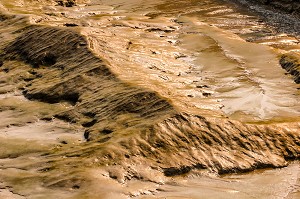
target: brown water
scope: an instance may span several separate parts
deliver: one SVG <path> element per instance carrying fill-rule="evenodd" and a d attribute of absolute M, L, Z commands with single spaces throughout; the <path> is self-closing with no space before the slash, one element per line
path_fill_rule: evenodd
<path fill-rule="evenodd" d="M 16 0 L 12 1 L 0 0 L 0 7 L 5 13 L 21 14 L 30 18 L 30 22 L 34 24 L 63 27 L 67 23 L 74 23 L 79 26 L 69 28 L 79 31 L 86 36 L 93 52 L 109 63 L 110 68 L 117 77 L 131 85 L 138 86 L 153 90 L 169 100 L 176 110 L 188 113 L 220 118 L 229 118 L 251 123 L 299 122 L 300 116 L 299 86 L 293 82 L 292 77 L 285 74 L 279 63 L 280 53 L 291 51 L 300 52 L 299 42 L 295 37 L 273 31 L 256 17 L 221 1 L 207 0 L 203 1 L 133 0 L 102 0 L 82 1 L 75 7 L 67 8 L 58 6 L 52 1 L 39 1 Z M 141 165 L 132 166 L 144 170 L 151 180 L 134 180 L 124 183 L 110 178 L 111 174 L 102 168 L 72 168 L 72 177 L 86 178 L 79 190 L 75 187 L 68 188 L 68 176 L 60 176 L 62 172 L 67 172 L 69 167 L 64 168 L 64 164 L 71 164 L 72 160 L 64 162 L 65 156 L 59 157 L 60 163 L 55 165 L 58 169 L 57 176 L 49 176 L 29 165 L 34 164 L 36 168 L 45 167 L 52 160 L 57 161 L 56 157 L 51 157 L 46 164 L 41 155 L 54 148 L 70 150 L 84 142 L 82 127 L 57 120 L 40 122 L 39 118 L 73 108 L 67 103 L 46 105 L 41 102 L 29 101 L 21 96 L 17 88 L 22 86 L 15 84 L 18 74 L 18 70 L 3 83 L 0 102 L 3 107 L 11 107 L 2 111 L 1 139 L 5 144 L 0 149 L 1 154 L 0 183 L 0 198 L 152 198 L 299 198 L 299 162 L 295 162 L 283 169 L 257 171 L 252 173 L 220 176 L 205 170 L 200 172 L 194 171 L 186 176 L 168 178 Z M 9 35 L 10 28 L 1 30 L 1 37 L 6 39 L 13 36 Z M 84 161 L 98 162 L 97 156 Z M 3 79 L 7 78 L 7 74 L 2 73 Z M 20 63 L 5 63 L 13 65 Z"/>

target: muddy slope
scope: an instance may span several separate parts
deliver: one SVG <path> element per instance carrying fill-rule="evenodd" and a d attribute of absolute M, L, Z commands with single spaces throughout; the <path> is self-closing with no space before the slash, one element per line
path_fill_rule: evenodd
<path fill-rule="evenodd" d="M 68 165 L 68 167 L 88 166 L 120 165 L 122 169 L 112 173 L 111 177 L 121 180 L 127 179 L 133 176 L 143 176 L 140 170 L 133 171 L 127 168 L 128 165 L 143 164 L 162 172 L 167 176 L 171 176 L 186 173 L 193 169 L 206 169 L 220 173 L 247 171 L 267 167 L 281 167 L 287 165 L 287 161 L 299 158 L 300 146 L 299 123 L 289 123 L 253 125 L 220 118 L 210 118 L 178 112 L 170 102 L 152 91 L 134 86 L 119 80 L 109 69 L 109 65 L 90 51 L 85 38 L 75 31 L 62 28 L 26 25 L 15 32 L 15 39 L 3 48 L 1 57 L 8 74 L 10 69 L 6 62 L 14 60 L 22 62 L 27 65 L 27 70 L 33 77 L 19 80 L 28 82 L 23 89 L 23 93 L 29 100 L 37 100 L 48 103 L 67 102 L 72 108 L 52 116 L 66 121 L 79 124 L 86 128 L 84 135 L 88 142 L 80 146 L 64 150 L 54 150 L 49 157 L 71 156 L 73 160 L 56 158 L 52 159 L 52 165 Z M 96 157 L 98 161 L 91 164 L 90 159 Z M 13 20 L 14 16 L 8 17 L 4 20 Z"/>
<path fill-rule="evenodd" d="M 280 63 L 283 68 L 290 74 L 293 76 L 294 76 L 294 80 L 298 85 L 300 82 L 300 54 L 295 52 L 293 53 L 289 53 L 282 55 L 281 60 L 280 58 Z"/>
<path fill-rule="evenodd" d="M 78 122 L 87 127 L 94 127 L 102 121 L 110 123 L 118 121 L 118 117 L 127 117 L 131 120 L 135 120 L 152 121 L 154 117 L 160 116 L 164 117 L 172 111 L 171 105 L 165 100 L 159 97 L 153 92 L 134 87 L 122 82 L 112 74 L 106 65 L 101 59 L 96 57 L 88 50 L 86 40 L 77 33 L 69 30 L 56 28 L 33 26 L 24 28 L 27 30 L 4 50 L 5 54 L 4 59 L 15 59 L 23 61 L 28 64 L 34 69 L 29 72 L 34 73 L 36 78 L 29 81 L 27 86 L 23 93 L 29 99 L 36 99 L 41 101 L 50 103 L 67 102 L 74 106 L 74 110 L 56 116 L 70 122 Z M 121 123 L 120 125 L 126 125 Z"/>
<path fill-rule="evenodd" d="M 229 2 L 233 2 L 242 7 L 242 9 L 252 12 L 256 14 L 261 18 L 263 22 L 269 25 L 276 30 L 279 34 L 283 33 L 283 34 L 287 33 L 293 35 L 297 38 L 299 38 L 300 32 L 299 33 L 300 27 L 300 2 L 293 0 L 277 0 L 273 1 L 267 0 L 248 0 L 250 1 L 242 0 L 233 0 Z M 290 74 L 293 76 L 296 83 L 299 83 L 299 62 L 300 56 L 296 49 L 296 52 L 288 53 L 281 56 L 280 62 L 281 66 Z"/>

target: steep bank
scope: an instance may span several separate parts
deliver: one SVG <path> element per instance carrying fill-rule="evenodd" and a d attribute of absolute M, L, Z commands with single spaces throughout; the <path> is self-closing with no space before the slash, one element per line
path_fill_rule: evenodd
<path fill-rule="evenodd" d="M 300 82 L 300 54 L 295 52 L 293 53 L 288 53 L 281 56 L 280 63 L 283 68 L 290 74 L 293 76 L 294 76 L 294 80 L 298 85 Z"/>

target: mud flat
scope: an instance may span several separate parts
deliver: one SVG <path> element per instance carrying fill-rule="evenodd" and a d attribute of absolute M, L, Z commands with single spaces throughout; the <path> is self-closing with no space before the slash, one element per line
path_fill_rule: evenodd
<path fill-rule="evenodd" d="M 240 175 L 231 177 L 224 174 L 247 172 L 267 168 L 283 168 L 269 171 L 262 171 L 262 175 L 250 174 L 245 181 L 264 183 L 268 176 L 285 175 L 282 179 L 276 178 L 279 184 L 287 179 L 283 184 L 289 188 L 284 195 L 296 198 L 299 191 L 299 161 L 286 168 L 293 161 L 299 159 L 300 150 L 299 93 L 292 77 L 287 75 L 280 65 L 285 66 L 284 57 L 279 61 L 282 50 L 295 51 L 299 46 L 295 45 L 276 50 L 258 42 L 249 43 L 234 34 L 244 22 L 226 26 L 236 28 L 228 32 L 223 22 L 231 18 L 231 23 L 240 15 L 216 1 L 207 1 L 203 4 L 180 2 L 175 6 L 166 1 L 162 1 L 140 4 L 136 1 L 103 1 L 79 2 L 69 7 L 66 2 L 46 1 L 38 7 L 33 1 L 4 1 L 0 24 L 1 42 L 1 114 L 4 118 L 1 127 L 1 139 L 6 143 L 1 147 L 0 196 L 15 198 L 43 198 L 47 193 L 47 198 L 94 198 L 165 197 L 198 197 L 197 188 L 217 190 L 206 192 L 204 198 L 215 197 L 222 193 L 238 193 L 239 189 L 226 191 L 227 181 L 232 187 L 242 180 L 231 180 L 231 178 L 244 178 Z M 176 183 L 180 187 L 190 187 L 190 195 L 173 192 Z M 246 16 L 249 30 L 258 25 L 253 18 Z M 244 198 L 249 196 L 247 186 L 241 185 L 240 192 L 247 192 L 238 196 Z M 273 189 L 264 193 L 264 198 L 272 197 L 277 194 Z M 219 181 L 223 181 L 219 187 L 211 188 Z M 210 188 L 204 188 L 202 182 L 208 182 Z M 275 40 L 277 46 L 281 39 Z M 183 5 L 191 7 L 185 10 Z M 179 12 L 182 16 L 173 15 Z M 184 179 L 190 179 L 186 184 Z"/>

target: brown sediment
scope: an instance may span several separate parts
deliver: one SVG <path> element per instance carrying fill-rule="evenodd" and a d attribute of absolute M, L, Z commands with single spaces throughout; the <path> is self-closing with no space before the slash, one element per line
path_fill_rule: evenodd
<path fill-rule="evenodd" d="M 188 172 L 193 169 L 206 169 L 220 173 L 251 171 L 258 168 L 287 166 L 287 160 L 299 159 L 300 149 L 299 123 L 259 125 L 244 124 L 240 122 L 226 119 L 205 117 L 178 112 L 170 102 L 152 91 L 125 83 L 117 78 L 110 70 L 105 62 L 91 52 L 84 37 L 73 31 L 62 28 L 57 28 L 41 26 L 27 26 L 14 41 L 3 49 L 3 60 L 18 60 L 29 64 L 28 70 L 34 69 L 41 77 L 30 79 L 23 93 L 29 99 L 49 103 L 68 102 L 73 108 L 59 113 L 53 116 L 70 122 L 80 124 L 86 128 L 85 137 L 88 141 L 84 146 L 69 150 L 54 152 L 69 157 L 78 157 L 78 163 L 84 158 L 98 157 L 102 165 L 113 164 L 125 165 L 129 162 L 138 162 L 158 168 L 167 176 L 179 175 Z"/>
<path fill-rule="evenodd" d="M 250 171 L 261 168 L 275 168 L 287 166 L 291 160 L 299 159 L 300 147 L 299 123 L 296 118 L 291 122 L 269 122 L 258 124 L 248 124 L 219 115 L 218 117 L 207 116 L 179 108 L 169 99 L 152 90 L 125 81 L 111 70 L 112 66 L 100 56 L 91 52 L 88 40 L 79 33 L 77 28 L 72 29 L 46 26 L 29 25 L 25 16 L 20 20 L 15 16 L 1 15 L 0 19 L 7 30 L 14 34 L 3 34 L 3 42 L 1 48 L 2 69 L 12 85 L 1 89 L 3 93 L 22 90 L 25 97 L 32 103 L 29 114 L 37 111 L 36 118 L 26 118 L 26 122 L 19 122 L 2 126 L 11 135 L 23 129 L 27 132 L 37 131 L 43 134 L 46 127 L 55 124 L 56 118 L 66 121 L 64 133 L 71 131 L 66 125 L 79 129 L 86 142 L 73 144 L 67 139 L 61 139 L 56 147 L 42 147 L 34 142 L 24 141 L 21 152 L 17 151 L 22 140 L 6 138 L 8 147 L 13 147 L 12 154 L 5 153 L 1 162 L 3 170 L 0 175 L 4 182 L 13 186 L 17 193 L 27 193 L 23 196 L 39 193 L 31 187 L 38 187 L 46 193 L 50 190 L 53 198 L 61 194 L 74 194 L 67 197 L 76 197 L 76 190 L 80 191 L 78 198 L 93 198 L 94 186 L 100 182 L 94 180 L 99 175 L 110 178 L 122 183 L 137 180 L 141 182 L 150 182 L 161 183 L 159 179 L 184 174 L 194 171 L 206 171 L 220 174 Z M 20 104 L 8 103 L 7 99 L 2 115 L 13 114 L 15 110 L 20 111 Z M 153 28 L 145 27 L 146 32 L 158 31 L 168 34 L 171 28 Z M 35 123 L 39 118 L 45 121 L 37 122 L 42 127 L 36 128 Z M 137 43 L 129 41 L 128 50 Z M 88 174 L 93 169 L 97 170 L 92 176 Z M 45 106 L 50 109 L 42 113 Z M 66 192 L 52 193 L 58 190 Z M 99 174 L 97 169 L 104 169 Z M 202 84 L 198 87 L 209 87 Z M 28 156 L 33 161 L 27 161 Z M 30 188 L 23 187 L 24 183 Z M 3 79 L 3 86 L 7 83 Z M 34 108 L 36 104 L 41 105 Z M 65 108 L 60 107 L 61 103 Z"/>
<path fill-rule="evenodd" d="M 294 81 L 298 84 L 300 83 L 300 54 L 295 52 L 291 52 L 282 55 L 280 61 L 281 66 L 290 74 L 294 77 Z"/>
<path fill-rule="evenodd" d="M 154 92 L 132 86 L 121 81 L 115 76 L 101 59 L 92 54 L 88 48 L 86 40 L 77 33 L 66 29 L 35 26 L 27 27 L 25 32 L 12 43 L 4 49 L 5 54 L 4 59 L 15 59 L 23 61 L 31 65 L 40 76 L 29 83 L 23 92 L 28 99 L 34 99 L 49 103 L 68 102 L 74 106 L 74 109 L 68 113 L 60 113 L 69 121 L 78 121 L 82 118 L 87 118 L 92 120 L 96 120 L 98 125 L 102 120 L 108 123 L 116 121 L 118 117 L 126 116 L 135 120 L 147 120 L 151 121 L 159 116 L 165 117 L 173 111 L 171 105 L 164 99 L 160 97 Z"/>

